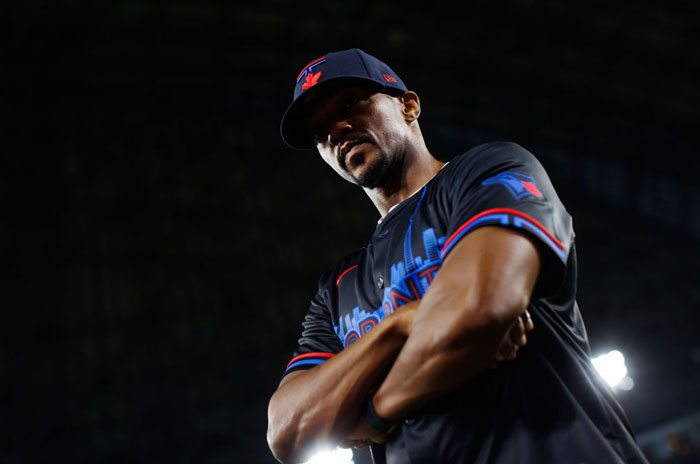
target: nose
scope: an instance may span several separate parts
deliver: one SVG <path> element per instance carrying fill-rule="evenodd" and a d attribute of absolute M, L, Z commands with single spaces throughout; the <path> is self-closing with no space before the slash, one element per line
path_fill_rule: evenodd
<path fill-rule="evenodd" d="M 339 144 L 342 139 L 352 131 L 352 127 L 347 120 L 340 120 L 332 125 L 329 132 L 329 141 L 331 145 L 336 146 Z"/>

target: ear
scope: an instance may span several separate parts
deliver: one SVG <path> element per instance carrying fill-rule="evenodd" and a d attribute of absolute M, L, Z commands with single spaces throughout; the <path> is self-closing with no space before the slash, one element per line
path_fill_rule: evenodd
<path fill-rule="evenodd" d="M 407 91 L 400 97 L 403 104 L 403 112 L 405 120 L 409 123 L 413 122 L 417 120 L 420 114 L 420 101 L 418 96 L 415 92 L 411 91 Z"/>

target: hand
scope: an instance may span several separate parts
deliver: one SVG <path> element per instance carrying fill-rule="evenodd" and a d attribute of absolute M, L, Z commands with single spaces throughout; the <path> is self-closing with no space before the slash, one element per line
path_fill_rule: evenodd
<path fill-rule="evenodd" d="M 518 316 L 506 334 L 500 346 L 496 355 L 496 361 L 511 360 L 516 358 L 518 349 L 524 347 L 527 343 L 527 337 L 526 332 L 533 329 L 534 325 L 529 312 L 526 310 Z"/>
<path fill-rule="evenodd" d="M 372 444 L 377 444 L 386 443 L 389 439 L 389 435 L 379 432 L 369 425 L 363 415 L 360 419 L 356 427 L 339 446 L 343 448 L 353 447 L 359 449 L 363 448 Z"/>

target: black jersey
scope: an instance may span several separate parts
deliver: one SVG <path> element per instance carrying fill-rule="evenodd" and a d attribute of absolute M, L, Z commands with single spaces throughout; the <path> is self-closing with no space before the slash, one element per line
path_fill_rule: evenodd
<path fill-rule="evenodd" d="M 624 414 L 612 392 L 592 367 L 586 332 L 575 300 L 576 282 L 576 258 L 572 220 L 559 199 L 543 167 L 532 154 L 515 143 L 499 142 L 481 145 L 452 160 L 419 191 L 392 209 L 378 226 L 366 246 L 348 256 L 321 277 L 318 290 L 307 313 L 299 345 L 285 372 L 313 368 L 352 344 L 400 306 L 422 297 L 439 270 L 443 259 L 466 234 L 482 226 L 501 226 L 516 229 L 530 237 L 542 252 L 541 270 L 528 309 L 536 326 L 515 361 L 501 362 L 496 369 L 484 372 L 459 389 L 408 416 L 386 447 L 387 463 L 562 463 L 583 464 L 646 462 L 633 437 Z"/>

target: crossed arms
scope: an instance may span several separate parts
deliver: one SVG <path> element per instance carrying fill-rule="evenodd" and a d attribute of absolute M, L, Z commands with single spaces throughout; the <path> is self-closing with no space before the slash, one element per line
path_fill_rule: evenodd
<path fill-rule="evenodd" d="M 268 443 L 275 457 L 282 462 L 300 462 L 306 460 L 319 446 L 368 442 L 383 442 L 388 438 L 369 426 L 363 418 L 363 406 L 371 392 L 376 390 L 371 401 L 378 416 L 389 421 L 399 420 L 427 403 L 460 387 L 500 359 L 512 357 L 519 346 L 525 344 L 525 330 L 530 321 L 523 316 L 539 273 L 540 259 L 536 246 L 522 233 L 500 227 L 482 227 L 465 236 L 444 260 L 440 270 L 422 300 L 403 306 L 350 346 L 319 366 L 309 370 L 292 372 L 284 378 L 270 400 L 268 412 Z"/>

